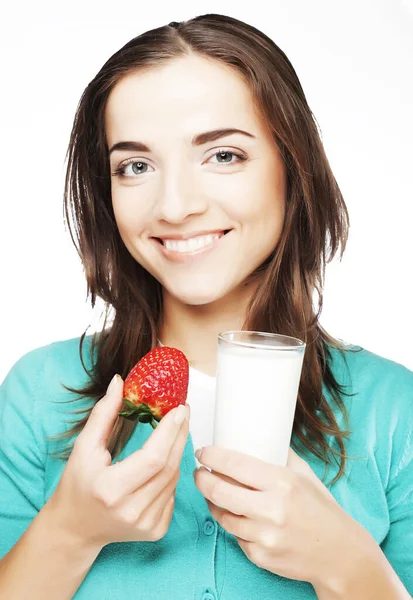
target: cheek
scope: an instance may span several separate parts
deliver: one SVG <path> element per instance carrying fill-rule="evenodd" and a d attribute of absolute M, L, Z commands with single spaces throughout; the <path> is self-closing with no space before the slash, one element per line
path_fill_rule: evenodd
<path fill-rule="evenodd" d="M 117 227 L 121 238 L 125 246 L 134 259 L 144 266 L 146 266 L 144 247 L 142 244 L 144 244 L 143 235 L 150 230 L 147 225 L 150 220 L 140 213 L 138 209 L 132 209 L 123 205 L 118 204 L 114 206 L 114 213 Z"/>
<path fill-rule="evenodd" d="M 219 197 L 223 199 L 222 205 L 225 210 L 235 222 L 247 224 L 260 224 L 267 232 L 271 229 L 278 230 L 284 221 L 286 188 L 285 175 L 280 164 L 272 158 L 270 153 L 268 160 L 258 161 L 248 170 L 238 176 L 228 177 L 228 182 L 225 190 L 219 189 Z"/>
<path fill-rule="evenodd" d="M 284 199 L 277 198 L 275 194 L 257 192 L 252 202 L 250 199 L 243 204 L 238 204 L 231 214 L 232 218 L 241 225 L 244 232 L 251 234 L 254 240 L 260 239 L 259 247 L 263 244 L 277 242 L 282 232 L 285 218 L 285 204 Z"/>
<path fill-rule="evenodd" d="M 121 235 L 122 239 L 131 239 L 141 234 L 144 230 L 148 230 L 148 225 L 150 222 L 150 214 L 143 210 L 141 205 L 140 207 L 137 202 L 126 198 L 125 199 L 117 197 L 113 202 L 113 209 L 117 226 Z"/>
<path fill-rule="evenodd" d="M 284 225 L 286 206 L 286 199 L 285 182 L 280 173 L 275 179 L 273 176 L 262 180 L 267 182 L 267 185 L 261 184 L 257 189 L 257 201 L 254 205 L 254 212 L 256 220 L 259 224 L 264 236 L 269 240 L 278 241 L 282 232 Z"/>

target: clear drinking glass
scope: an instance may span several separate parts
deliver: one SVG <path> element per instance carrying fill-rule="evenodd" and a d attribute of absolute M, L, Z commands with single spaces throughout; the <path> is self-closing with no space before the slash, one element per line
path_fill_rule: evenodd
<path fill-rule="evenodd" d="M 227 331 L 218 335 L 218 343 L 213 441 L 214 446 L 240 451 L 276 465 L 286 466 L 306 344 L 297 338 L 265 332 L 245 331 Z"/>

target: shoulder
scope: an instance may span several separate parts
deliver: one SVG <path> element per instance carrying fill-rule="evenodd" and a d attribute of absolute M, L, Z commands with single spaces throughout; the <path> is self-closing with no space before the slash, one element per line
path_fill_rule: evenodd
<path fill-rule="evenodd" d="M 342 354 L 338 349 L 332 349 L 332 370 L 341 384 L 341 380 L 348 386 L 345 391 L 353 395 L 348 397 L 344 396 L 344 400 L 349 409 L 349 422 L 355 444 L 360 450 L 368 448 L 390 476 L 396 473 L 406 460 L 410 461 L 413 457 L 413 371 L 398 362 L 384 357 L 359 346 L 348 345 Z"/>
<path fill-rule="evenodd" d="M 360 346 L 347 344 L 342 352 L 335 348 L 329 347 L 332 355 L 332 371 L 352 386 L 352 392 L 357 395 L 372 394 L 379 398 L 388 398 L 389 393 L 394 399 L 399 398 L 403 402 L 413 401 L 413 371 L 400 363 L 379 355 Z"/>
<path fill-rule="evenodd" d="M 65 385 L 77 389 L 86 385 L 90 379 L 88 372 L 92 366 L 91 340 L 92 336 L 85 336 L 82 352 L 83 364 L 80 353 L 80 337 L 57 341 L 31 350 L 22 355 L 12 366 L 0 387 L 0 412 L 4 421 L 11 424 L 18 418 L 22 421 L 30 423 L 32 428 L 37 429 L 40 437 L 45 433 L 60 431 L 66 428 L 64 413 L 70 412 L 71 408 L 82 408 L 87 399 L 83 400 L 66 389 Z M 79 399 L 74 407 L 68 400 Z"/>
<path fill-rule="evenodd" d="M 4 383 L 17 377 L 32 381 L 33 388 L 43 382 L 49 382 L 59 376 L 65 374 L 79 376 L 83 369 L 80 351 L 80 337 L 53 342 L 30 350 L 22 355 L 13 365 L 5 378 Z M 91 340 L 92 336 L 85 336 L 83 345 L 82 356 L 87 368 L 90 368 L 92 363 L 91 344 Z"/>

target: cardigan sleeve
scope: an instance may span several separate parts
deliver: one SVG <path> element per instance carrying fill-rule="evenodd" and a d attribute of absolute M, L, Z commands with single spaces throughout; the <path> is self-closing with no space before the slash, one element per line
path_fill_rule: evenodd
<path fill-rule="evenodd" d="M 406 402 L 399 414 L 392 442 L 393 446 L 393 454 L 395 459 L 392 463 L 391 473 L 387 487 L 386 494 L 390 520 L 390 530 L 381 545 L 382 550 L 393 568 L 410 594 L 413 595 L 413 372 L 409 371 L 408 386 L 403 388 Z"/>
<path fill-rule="evenodd" d="M 44 504 L 44 484 L 46 449 L 39 417 L 37 399 L 41 390 L 44 374 L 44 368 L 47 352 L 44 347 L 29 352 L 16 362 L 6 376 L 0 387 L 0 559 L 15 545 Z"/>

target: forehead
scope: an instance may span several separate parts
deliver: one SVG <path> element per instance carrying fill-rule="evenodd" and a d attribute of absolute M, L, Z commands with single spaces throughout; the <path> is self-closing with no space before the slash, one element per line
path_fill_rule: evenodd
<path fill-rule="evenodd" d="M 227 66 L 216 61 L 196 56 L 191 56 L 171 60 L 162 66 L 129 73 L 118 82 L 110 93 L 105 110 L 105 121 L 107 136 L 113 142 L 115 137 L 125 139 L 136 133 L 141 137 L 147 133 L 152 134 L 157 131 L 167 135 L 178 129 L 181 137 L 187 128 L 188 135 L 193 135 L 194 131 L 223 126 L 251 127 L 257 121 L 258 115 L 248 86 L 239 73 Z"/>

